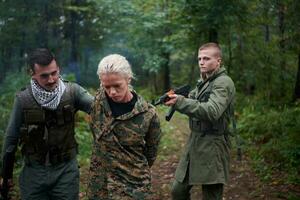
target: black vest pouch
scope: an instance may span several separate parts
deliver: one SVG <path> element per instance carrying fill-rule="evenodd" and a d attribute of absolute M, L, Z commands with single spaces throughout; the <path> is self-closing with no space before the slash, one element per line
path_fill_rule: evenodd
<path fill-rule="evenodd" d="M 73 122 L 74 111 L 72 106 L 70 105 L 66 105 L 64 106 L 63 107 L 63 114 L 65 122 L 68 123 Z"/>
<path fill-rule="evenodd" d="M 44 110 L 40 109 L 24 109 L 23 112 L 24 116 L 24 120 L 25 124 L 29 125 L 32 124 L 41 124 L 45 122 L 45 114 Z"/>
<path fill-rule="evenodd" d="M 77 151 L 77 147 L 71 148 L 73 149 L 69 149 L 66 151 L 62 152 L 62 149 L 61 149 L 56 146 L 50 148 L 49 152 L 50 158 L 49 156 L 50 162 L 53 166 L 54 165 L 71 160 L 71 159 L 75 158 L 78 152 Z"/>
<path fill-rule="evenodd" d="M 20 145 L 24 144 L 33 143 L 32 139 L 34 138 L 37 143 L 38 141 L 39 143 L 40 139 L 38 139 L 43 137 L 45 121 L 45 111 L 41 109 L 24 109 L 23 112 L 24 119 L 24 123 L 20 128 L 21 137 L 20 140 Z M 35 146 L 31 146 L 26 148 L 26 152 L 31 153 L 35 151 Z"/>
<path fill-rule="evenodd" d="M 64 115 L 62 110 L 58 110 L 57 112 L 56 110 L 56 122 L 58 126 L 61 126 L 65 124 Z"/>

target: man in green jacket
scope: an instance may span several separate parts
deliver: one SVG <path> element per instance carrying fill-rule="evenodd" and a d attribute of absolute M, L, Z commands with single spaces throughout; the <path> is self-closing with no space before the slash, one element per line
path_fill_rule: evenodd
<path fill-rule="evenodd" d="M 28 64 L 30 68 L 31 80 L 28 86 L 17 93 L 8 126 L 2 152 L 3 159 L 8 152 L 15 153 L 17 144 L 20 144 L 24 162 L 23 168 L 19 178 L 19 183 L 22 200 L 47 200 L 51 199 L 62 200 L 74 200 L 79 199 L 79 172 L 76 157 L 77 152 L 78 152 L 74 129 L 75 114 L 79 109 L 89 114 L 93 98 L 88 92 L 77 84 L 64 81 L 60 78 L 60 69 L 53 54 L 47 49 L 36 49 L 28 56 Z M 1 166 L 6 168 L 14 166 Z"/>
<path fill-rule="evenodd" d="M 223 192 L 223 185 L 228 182 L 230 153 L 230 144 L 228 132 L 228 127 L 232 112 L 235 93 L 235 87 L 233 81 L 226 73 L 225 68 L 221 67 L 222 55 L 219 45 L 215 43 L 208 43 L 201 46 L 198 53 L 198 60 L 200 71 L 200 79 L 195 89 L 191 91 L 188 98 L 175 94 L 169 95 L 170 99 L 165 104 L 169 106 L 173 106 L 178 111 L 189 116 L 189 121 L 191 132 L 190 136 L 176 171 L 175 178 L 172 189 L 172 196 L 173 200 L 185 200 L 190 199 L 190 191 L 193 185 L 202 185 L 203 200 L 222 200 Z"/>

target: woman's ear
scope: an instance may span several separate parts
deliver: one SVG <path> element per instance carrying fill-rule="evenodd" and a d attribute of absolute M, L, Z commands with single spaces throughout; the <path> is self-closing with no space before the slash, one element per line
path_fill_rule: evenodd
<path fill-rule="evenodd" d="M 130 76 L 127 80 L 128 84 L 130 84 L 132 79 Z"/>

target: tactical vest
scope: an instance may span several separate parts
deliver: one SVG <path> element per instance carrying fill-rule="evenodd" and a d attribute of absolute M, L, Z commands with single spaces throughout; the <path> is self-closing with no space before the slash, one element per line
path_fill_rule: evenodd
<path fill-rule="evenodd" d="M 74 90 L 71 83 L 65 82 L 66 89 L 56 110 L 51 110 L 43 108 L 37 103 L 33 96 L 32 91 L 30 86 L 17 94 L 21 102 L 23 110 L 22 117 L 23 115 L 21 130 L 21 137 L 20 144 L 22 148 L 21 152 L 25 158 L 25 163 L 37 162 L 44 165 L 50 164 L 55 165 L 71 159 L 75 157 L 77 153 L 77 143 L 74 137 L 75 134 L 74 129 L 74 117 L 75 113 L 74 102 Z"/>
<path fill-rule="evenodd" d="M 233 110 L 233 105 L 232 101 L 229 105 L 229 106 L 218 120 L 213 122 L 206 120 L 198 120 L 195 118 L 190 118 L 189 122 L 190 128 L 193 132 L 194 131 L 202 133 L 202 136 L 211 134 L 214 135 L 219 135 L 226 134 L 229 132 L 228 127 L 230 120 L 231 110 Z M 225 72 L 221 72 L 221 73 L 216 75 L 212 77 L 208 80 L 209 84 L 207 88 L 197 99 L 201 102 L 207 102 L 209 99 L 215 79 L 221 76 L 226 75 Z M 206 82 L 202 82 L 199 88 L 197 86 L 198 92 L 204 86 Z M 192 96 L 189 98 L 193 98 L 195 99 L 197 98 Z"/>

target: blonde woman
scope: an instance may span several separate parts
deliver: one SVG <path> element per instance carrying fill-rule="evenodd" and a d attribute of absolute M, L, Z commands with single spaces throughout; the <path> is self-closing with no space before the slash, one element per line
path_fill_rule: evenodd
<path fill-rule="evenodd" d="M 159 120 L 154 107 L 148 103 L 131 88 L 130 83 L 133 77 L 131 67 L 125 57 L 117 54 L 113 54 L 103 58 L 99 64 L 97 73 L 100 81 L 100 87 L 96 93 L 95 100 L 92 106 L 91 120 L 91 126 L 94 138 L 93 150 L 92 154 L 90 170 L 90 178 L 88 188 L 88 195 L 89 199 L 120 199 L 124 200 L 129 199 L 141 200 L 146 199 L 150 199 L 151 191 L 151 179 L 150 168 L 156 158 L 157 153 L 157 149 L 161 134 Z"/>

